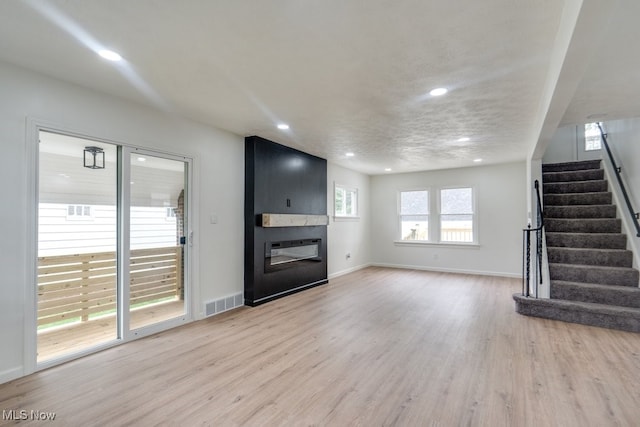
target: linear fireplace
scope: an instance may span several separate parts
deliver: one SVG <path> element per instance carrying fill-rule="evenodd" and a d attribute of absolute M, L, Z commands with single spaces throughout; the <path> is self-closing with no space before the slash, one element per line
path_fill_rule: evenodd
<path fill-rule="evenodd" d="M 326 160 L 254 136 L 245 138 L 245 255 L 244 292 L 245 304 L 253 306 L 328 282 L 327 271 L 327 185 Z"/>
<path fill-rule="evenodd" d="M 280 271 L 284 269 L 300 267 L 313 263 L 321 262 L 322 258 L 320 256 L 322 239 L 305 239 L 303 240 L 296 240 L 273 242 L 266 242 L 264 269 L 265 273 Z"/>

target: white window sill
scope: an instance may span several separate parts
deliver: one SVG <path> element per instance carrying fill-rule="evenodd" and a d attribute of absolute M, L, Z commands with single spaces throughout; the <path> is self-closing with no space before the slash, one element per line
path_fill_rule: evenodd
<path fill-rule="evenodd" d="M 359 221 L 361 217 L 357 216 L 335 216 L 333 217 L 334 221 L 340 222 L 347 221 L 345 222 L 354 221 Z"/>
<path fill-rule="evenodd" d="M 462 248 L 479 249 L 481 244 L 477 243 L 470 243 L 440 242 L 418 241 L 398 241 L 394 241 L 394 245 L 399 246 L 410 246 L 441 247 Z"/>

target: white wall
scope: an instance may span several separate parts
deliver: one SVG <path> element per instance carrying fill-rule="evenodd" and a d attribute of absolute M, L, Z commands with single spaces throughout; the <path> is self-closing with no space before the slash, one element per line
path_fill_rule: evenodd
<path fill-rule="evenodd" d="M 371 230 L 372 264 L 381 265 L 519 277 L 521 273 L 521 230 L 526 224 L 526 162 L 506 164 L 414 173 L 375 176 L 371 178 Z M 469 186 L 475 188 L 479 246 L 460 246 L 431 244 L 421 245 L 394 244 L 398 240 L 397 197 L 398 191 L 419 188 L 431 188 L 433 195 L 435 188 Z"/>
<path fill-rule="evenodd" d="M 577 160 L 577 143 L 576 126 L 566 126 L 557 129 L 545 151 L 542 161 L 543 164 L 568 162 Z"/>
<path fill-rule="evenodd" d="M 95 92 L 0 62 L 0 148 L 0 176 L 4 209 L 0 210 L 2 233 L 0 244 L 0 340 L 0 382 L 23 375 L 24 369 L 25 292 L 34 283 L 28 283 L 30 260 L 28 252 L 30 207 L 28 182 L 31 171 L 27 147 L 27 119 L 30 118 L 89 136 L 194 157 L 193 229 L 195 233 L 193 282 L 197 309 L 201 310 L 202 302 L 243 291 L 243 214 L 244 146 L 242 137 L 162 113 L 152 109 Z M 218 224 L 210 224 L 209 217 L 216 213 Z"/>
<path fill-rule="evenodd" d="M 604 125 L 604 129 L 608 136 L 609 145 L 617 165 L 622 167 L 622 175 L 635 211 L 640 211 L 640 118 L 629 119 L 606 122 Z"/>
<path fill-rule="evenodd" d="M 633 118 L 608 122 L 604 124 L 604 129 L 607 133 L 610 148 L 617 166 L 621 168 L 622 179 L 629 197 L 634 212 L 640 212 L 640 118 Z M 633 220 L 626 205 L 623 195 L 617 183 L 609 186 L 613 192 L 614 202 L 618 207 L 618 216 L 622 219 L 623 230 L 627 235 L 627 247 L 634 252 L 634 268 L 640 268 L 640 238 L 637 234 Z M 614 184 L 617 180 L 613 167 L 607 158 L 605 168 L 609 181 Z"/>
<path fill-rule="evenodd" d="M 327 187 L 328 191 L 327 200 L 327 209 L 331 219 L 328 229 L 328 267 L 329 279 L 367 266 L 370 262 L 370 217 L 370 177 L 365 175 L 328 162 L 327 171 Z M 335 184 L 358 189 L 358 206 L 359 218 L 334 218 L 334 188 Z M 347 259 L 347 254 L 351 255 Z"/>
<path fill-rule="evenodd" d="M 589 160 L 594 160 L 603 158 L 606 154 L 603 149 L 587 151 L 585 149 L 584 125 L 572 125 L 563 127 L 557 129 L 543 156 L 543 164 L 554 163 Z"/>

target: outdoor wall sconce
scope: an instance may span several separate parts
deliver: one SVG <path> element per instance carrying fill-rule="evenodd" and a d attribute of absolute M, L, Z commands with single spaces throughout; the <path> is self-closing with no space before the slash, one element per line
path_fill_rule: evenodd
<path fill-rule="evenodd" d="M 84 167 L 91 169 L 105 169 L 105 156 L 104 151 L 102 148 L 95 146 L 87 146 L 84 150 Z"/>

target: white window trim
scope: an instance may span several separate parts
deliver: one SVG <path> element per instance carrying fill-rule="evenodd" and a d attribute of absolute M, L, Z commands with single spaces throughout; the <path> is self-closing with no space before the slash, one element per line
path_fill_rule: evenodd
<path fill-rule="evenodd" d="M 437 228 L 438 243 L 444 245 L 477 245 L 478 244 L 477 209 L 477 190 L 474 186 L 468 185 L 457 185 L 453 186 L 444 186 L 438 188 L 437 203 L 437 222 L 434 227 Z M 467 242 L 441 241 L 441 216 L 443 215 L 441 212 L 441 190 L 465 189 L 470 188 L 472 192 L 472 207 L 473 211 L 472 216 L 472 242 Z"/>
<path fill-rule="evenodd" d="M 482 246 L 478 243 L 458 242 L 440 242 L 422 241 L 398 240 L 394 240 L 394 245 L 399 246 L 432 247 L 439 247 L 462 248 L 479 248 Z"/>
<path fill-rule="evenodd" d="M 344 185 L 334 182 L 333 195 L 333 204 L 334 220 L 342 221 L 347 220 L 360 220 L 359 211 L 359 192 L 357 187 L 352 186 Z M 355 194 L 355 214 L 346 214 L 338 213 L 336 209 L 336 200 L 335 196 L 338 189 L 342 189 L 346 192 L 351 192 Z"/>
<path fill-rule="evenodd" d="M 397 225 L 396 236 L 400 237 L 393 241 L 394 245 L 399 246 L 406 246 L 421 247 L 430 246 L 460 248 L 480 248 L 478 222 L 477 187 L 470 185 L 452 185 L 450 186 L 443 186 L 404 188 L 397 190 L 396 199 L 397 206 L 396 211 L 396 221 Z M 463 188 L 471 188 L 472 192 L 472 199 L 473 215 L 472 224 L 473 242 L 461 242 L 441 241 L 441 229 L 440 225 L 441 211 L 441 199 L 440 191 L 450 189 L 460 189 Z M 410 191 L 427 191 L 429 195 L 429 208 L 428 219 L 429 227 L 428 232 L 429 240 L 401 240 L 401 231 L 400 198 L 402 192 L 408 192 Z M 436 197 L 431 196 L 437 193 Z"/>

